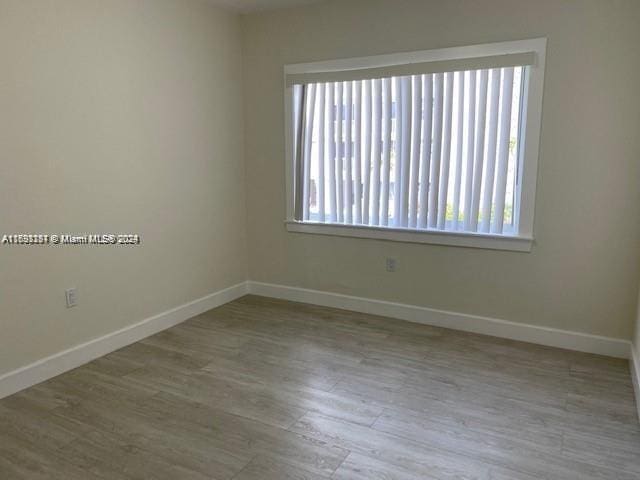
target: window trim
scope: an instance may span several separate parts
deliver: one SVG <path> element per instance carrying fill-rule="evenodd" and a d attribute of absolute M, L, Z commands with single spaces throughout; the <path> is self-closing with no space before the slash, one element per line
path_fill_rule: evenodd
<path fill-rule="evenodd" d="M 285 221 L 287 232 L 301 233 L 392 241 L 406 243 L 445 245 L 461 247 L 469 247 L 496 250 L 507 250 L 523 252 L 530 252 L 534 239 L 526 237 L 469 232 L 433 230 L 423 230 L 406 228 L 363 225 L 333 224 L 314 222 L 293 221 Z"/>
<path fill-rule="evenodd" d="M 285 65 L 284 70 L 285 142 L 286 227 L 289 232 L 331 235 L 415 243 L 423 243 L 527 252 L 531 250 L 534 239 L 533 233 L 540 135 L 546 50 L 546 38 L 532 39 L 410 52 Z M 521 142 L 525 145 L 519 152 L 516 201 L 519 208 L 513 208 L 518 236 L 488 234 L 471 232 L 408 229 L 404 228 L 363 225 L 332 224 L 295 220 L 293 195 L 295 191 L 292 127 L 293 106 L 292 97 L 293 87 L 289 85 L 287 77 L 293 75 L 388 67 L 415 63 L 453 60 L 531 52 L 536 54 L 535 61 L 524 80 L 523 93 L 527 101 L 523 102 Z"/>

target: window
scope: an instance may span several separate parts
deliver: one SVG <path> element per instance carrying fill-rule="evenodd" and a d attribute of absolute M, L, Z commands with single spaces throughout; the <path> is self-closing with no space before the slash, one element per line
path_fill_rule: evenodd
<path fill-rule="evenodd" d="M 285 70 L 287 107 L 288 197 L 287 225 L 290 231 L 530 251 L 533 235 L 533 215 L 545 45 L 545 39 L 523 41 L 287 66 Z"/>

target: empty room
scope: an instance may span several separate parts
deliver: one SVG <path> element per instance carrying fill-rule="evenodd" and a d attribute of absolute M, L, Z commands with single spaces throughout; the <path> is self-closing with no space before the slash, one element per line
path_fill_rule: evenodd
<path fill-rule="evenodd" d="M 640 3 L 636 0 L 0 0 L 0 480 L 640 480 L 640 93 Z"/>

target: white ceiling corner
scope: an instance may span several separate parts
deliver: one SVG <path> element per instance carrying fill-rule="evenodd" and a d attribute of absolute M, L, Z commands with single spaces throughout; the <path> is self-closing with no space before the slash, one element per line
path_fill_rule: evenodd
<path fill-rule="evenodd" d="M 283 8 L 306 5 L 319 2 L 324 0 L 208 0 L 212 3 L 223 8 L 245 14 L 250 13 Z"/>

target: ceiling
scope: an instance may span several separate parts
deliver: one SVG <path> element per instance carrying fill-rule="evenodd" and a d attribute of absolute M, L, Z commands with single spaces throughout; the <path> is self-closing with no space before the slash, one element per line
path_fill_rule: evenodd
<path fill-rule="evenodd" d="M 221 7 L 242 13 L 248 13 L 283 8 L 300 5 L 305 5 L 318 2 L 323 0 L 208 0 L 212 3 Z"/>

